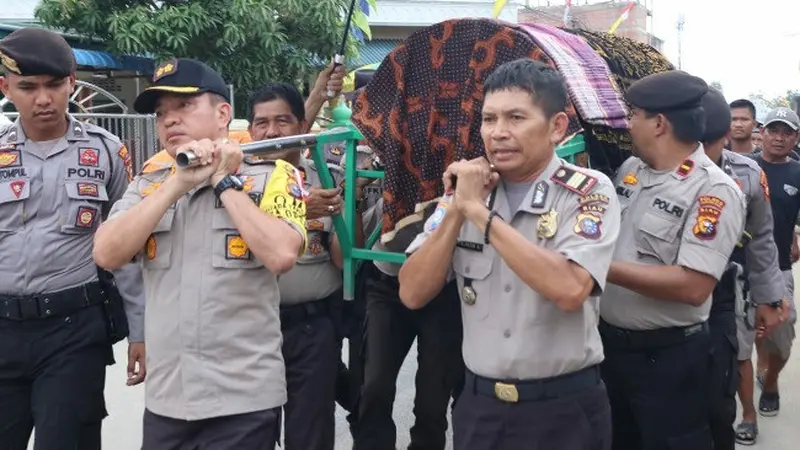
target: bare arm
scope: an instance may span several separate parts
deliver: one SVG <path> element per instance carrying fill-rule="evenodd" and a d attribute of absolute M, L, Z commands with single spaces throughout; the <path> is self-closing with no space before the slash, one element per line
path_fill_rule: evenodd
<path fill-rule="evenodd" d="M 341 92 L 343 85 L 343 80 L 345 73 L 344 66 L 335 66 L 331 62 L 319 75 L 311 92 L 305 103 L 306 117 L 307 126 L 304 132 L 309 132 L 317 118 L 319 112 L 326 101 L 330 100 L 328 97 L 328 90 L 334 93 L 334 99 Z"/>
<path fill-rule="evenodd" d="M 171 205 L 175 203 L 184 193 L 171 176 L 166 180 L 162 186 L 127 210 L 115 215 L 101 225 L 95 235 L 94 242 L 93 256 L 96 264 L 107 270 L 116 270 L 133 260 L 136 254 L 142 249 L 158 223 Z M 137 191 L 129 189 L 125 196 L 135 197 L 139 195 Z"/>
<path fill-rule="evenodd" d="M 421 234 L 409 248 L 410 257 L 401 268 L 399 275 L 399 296 L 404 305 L 411 309 L 418 309 L 423 307 L 439 293 L 447 282 L 457 239 L 465 218 L 451 203 L 440 225 L 429 235 Z M 419 240 L 424 241 L 419 248 L 412 252 Z"/>
<path fill-rule="evenodd" d="M 303 237 L 286 222 L 262 211 L 245 192 L 232 189 L 227 189 L 220 195 L 220 199 L 237 228 L 253 254 L 272 272 L 276 274 L 285 273 L 293 267 L 303 246 Z"/>

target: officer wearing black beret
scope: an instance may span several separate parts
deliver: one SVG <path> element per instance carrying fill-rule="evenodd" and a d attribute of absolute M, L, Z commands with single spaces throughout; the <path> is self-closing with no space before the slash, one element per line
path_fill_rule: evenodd
<path fill-rule="evenodd" d="M 72 49 L 62 36 L 48 30 L 33 28 L 26 28 L 15 31 L 0 41 L 0 60 L 6 71 L 12 73 L 24 76 L 49 75 L 58 78 L 65 78 L 75 73 L 76 63 Z"/>
<path fill-rule="evenodd" d="M 62 36 L 48 30 L 28 28 L 17 30 L 0 41 L 0 62 L 3 71 L 0 88 L 19 113 L 19 119 L 0 134 L 0 274 L 0 349 L 0 448 L 7 450 L 26 450 L 31 432 L 35 430 L 35 449 L 99 450 L 101 443 L 101 424 L 106 414 L 104 396 L 106 365 L 113 362 L 112 344 L 125 337 L 130 323 L 129 367 L 140 367 L 129 371 L 128 385 L 144 381 L 145 369 L 143 330 L 144 299 L 141 289 L 141 270 L 131 263 L 115 272 L 116 281 L 127 302 L 123 311 L 122 301 L 107 272 L 98 270 L 91 257 L 95 230 L 127 188 L 132 156 L 116 136 L 97 126 L 80 122 L 67 113 L 70 95 L 74 92 L 76 63 L 72 50 Z"/>
<path fill-rule="evenodd" d="M 751 158 L 723 148 L 731 132 L 732 112 L 723 95 L 711 88 L 702 101 L 707 117 L 703 143 L 707 156 L 717 163 L 737 184 L 745 195 L 747 216 L 744 235 L 731 256 L 728 267 L 714 291 L 712 307 L 709 320 L 713 345 L 710 426 L 716 450 L 733 450 L 736 440 L 745 445 L 754 445 L 757 431 L 754 420 L 752 351 L 757 331 L 761 335 L 769 335 L 781 322 L 781 300 L 785 291 L 785 283 L 778 264 L 778 254 L 773 235 L 773 222 L 766 177 L 760 166 Z M 746 418 L 734 434 L 733 424 L 736 416 L 735 393 L 739 387 Z"/>
<path fill-rule="evenodd" d="M 709 89 L 703 80 L 680 71 L 671 71 L 649 76 L 633 84 L 627 93 L 632 112 L 629 127 L 636 156 L 624 161 L 614 181 L 622 209 L 622 226 L 600 305 L 601 317 L 600 329 L 606 358 L 602 365 L 602 375 L 607 387 L 613 415 L 613 449 L 618 450 L 679 448 L 689 450 L 707 450 L 713 447 L 709 427 L 709 357 L 711 346 L 708 322 L 712 292 L 727 266 L 729 256 L 742 234 L 744 223 L 744 197 L 734 181 L 707 156 L 700 142 L 705 136 L 706 118 L 701 101 Z"/>

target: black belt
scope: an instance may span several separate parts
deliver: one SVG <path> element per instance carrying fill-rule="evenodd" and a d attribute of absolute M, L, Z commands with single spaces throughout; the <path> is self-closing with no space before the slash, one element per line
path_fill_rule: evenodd
<path fill-rule="evenodd" d="M 333 296 L 331 296 L 318 300 L 306 302 L 294 305 L 280 307 L 281 328 L 288 328 L 312 318 L 329 315 L 330 311 L 329 303 Z"/>
<path fill-rule="evenodd" d="M 674 346 L 695 338 L 709 334 L 709 327 L 707 321 L 686 327 L 679 327 L 663 328 L 651 330 L 630 330 L 617 327 L 609 324 L 601 319 L 599 326 L 599 330 L 603 341 L 604 346 L 620 348 L 635 349 L 644 349 Z"/>
<path fill-rule="evenodd" d="M 104 301 L 105 295 L 99 282 L 92 282 L 84 285 L 52 293 L 21 296 L 0 294 L 0 319 L 19 321 L 35 320 L 68 315 L 87 307 L 100 304 Z"/>
<path fill-rule="evenodd" d="M 516 403 L 522 401 L 538 401 L 567 396 L 599 385 L 601 381 L 599 366 L 595 365 L 572 373 L 555 377 L 533 380 L 525 380 L 509 382 L 491 379 L 480 376 L 468 370 L 466 372 L 466 384 L 468 388 L 474 387 L 475 393 L 495 398 L 506 403 Z"/>
<path fill-rule="evenodd" d="M 712 303 L 712 306 L 709 314 L 713 315 L 717 313 L 728 312 L 734 312 L 736 307 L 734 302 L 727 301 L 723 302 L 716 302 Z"/>

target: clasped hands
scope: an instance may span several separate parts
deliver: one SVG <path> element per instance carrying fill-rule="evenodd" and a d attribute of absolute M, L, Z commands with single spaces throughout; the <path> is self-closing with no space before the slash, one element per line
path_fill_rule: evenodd
<path fill-rule="evenodd" d="M 471 211 L 479 210 L 485 207 L 486 199 L 495 188 L 500 180 L 500 175 L 495 171 L 493 166 L 482 156 L 468 161 L 463 159 L 451 164 L 443 174 L 443 181 L 445 193 L 456 191 L 452 205 L 465 217 L 469 217 Z"/>
<path fill-rule="evenodd" d="M 226 176 L 237 172 L 242 162 L 244 156 L 240 144 L 225 138 L 215 140 L 205 139 L 188 143 L 181 146 L 176 150 L 176 154 L 181 152 L 190 151 L 194 153 L 199 161 L 198 165 L 177 170 L 174 176 L 184 193 L 208 181 L 212 186 L 216 186 Z"/>

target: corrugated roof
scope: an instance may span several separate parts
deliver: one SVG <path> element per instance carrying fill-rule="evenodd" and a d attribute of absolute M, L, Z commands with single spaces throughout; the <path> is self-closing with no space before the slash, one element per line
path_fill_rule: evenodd
<path fill-rule="evenodd" d="M 379 63 L 397 46 L 403 42 L 403 40 L 385 39 L 376 39 L 374 40 L 365 42 L 359 53 L 359 57 L 346 63 L 349 68 L 357 68 L 368 64 Z"/>

